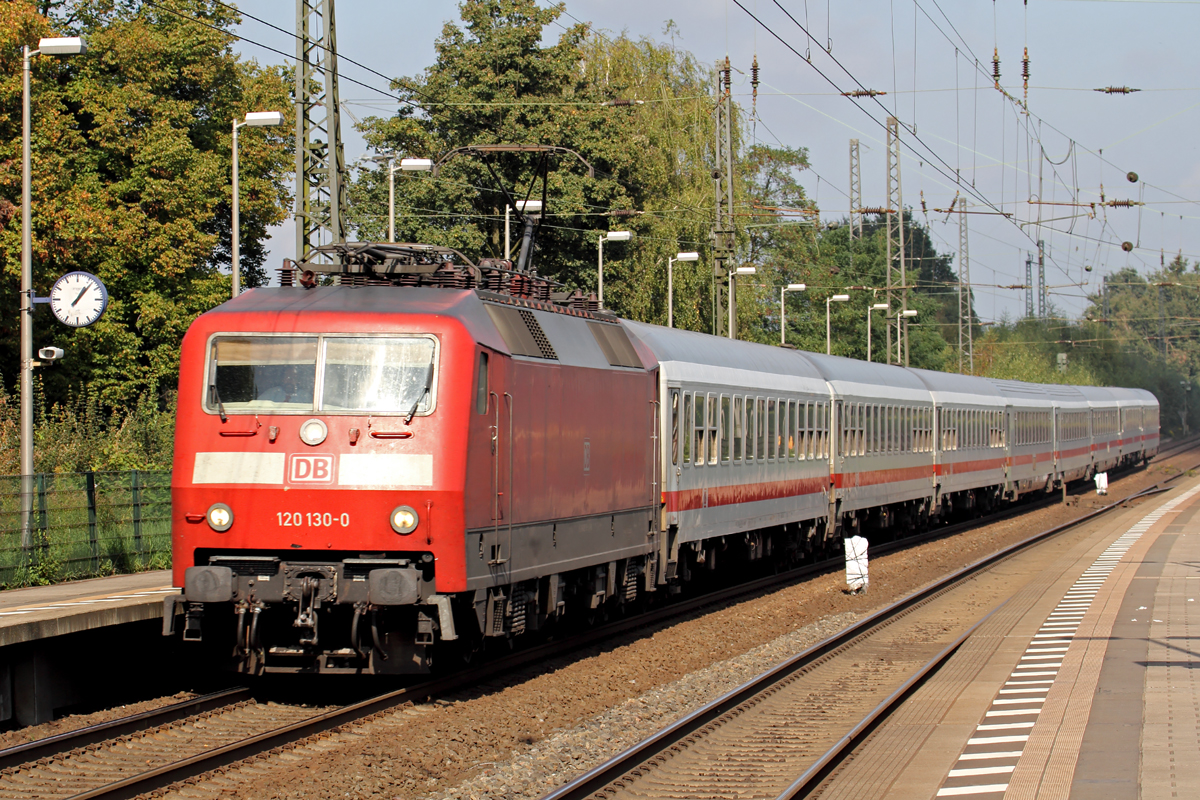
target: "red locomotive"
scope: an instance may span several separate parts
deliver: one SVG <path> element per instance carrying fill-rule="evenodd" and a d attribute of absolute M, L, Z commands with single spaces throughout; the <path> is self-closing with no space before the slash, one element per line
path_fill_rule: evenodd
<path fill-rule="evenodd" d="M 654 473 L 654 360 L 611 315 L 515 295 L 514 288 L 550 286 L 503 264 L 481 270 L 451 251 L 428 247 L 382 246 L 408 269 L 434 266 L 409 286 L 343 286 L 251 290 L 197 319 L 183 341 L 173 487 L 174 582 L 184 588 L 183 638 L 228 646 L 241 670 L 397 673 L 426 671 L 434 641 L 518 634 L 577 605 L 590 612 L 642 580 L 656 544 Z M 488 286 L 500 291 L 446 288 L 460 285 Z"/>

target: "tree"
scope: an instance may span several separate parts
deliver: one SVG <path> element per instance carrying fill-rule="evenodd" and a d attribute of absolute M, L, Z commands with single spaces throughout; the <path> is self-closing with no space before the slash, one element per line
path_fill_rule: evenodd
<path fill-rule="evenodd" d="M 14 0 L 0 6 L 0 263 L 5 279 L 0 290 L 0 361 L 5 381 L 13 387 L 17 371 L 17 294 L 20 266 L 20 215 L 7 210 L 20 205 L 21 44 L 35 44 L 41 36 L 84 35 L 89 42 L 89 53 L 68 59 L 36 58 L 32 82 L 33 261 L 35 293 L 44 296 L 58 275 L 77 268 L 94 272 L 106 283 L 112 300 L 104 318 L 91 328 L 72 330 L 60 326 L 44 311 L 36 315 L 36 345 L 57 344 L 68 357 L 42 374 L 49 401 L 60 401 L 84 384 L 104 407 L 127 405 L 146 392 L 164 399 L 175 386 L 180 341 L 192 319 L 229 297 L 230 124 L 248 110 L 286 109 L 291 102 L 285 73 L 240 60 L 231 49 L 236 12 L 209 0 L 48 3 Z M 240 142 L 243 259 L 249 286 L 264 282 L 261 243 L 268 227 L 282 221 L 289 203 L 290 140 L 283 132 L 257 131 Z"/>
<path fill-rule="evenodd" d="M 360 128 L 376 152 L 435 159 L 459 146 L 502 143 L 541 144 L 571 148 L 596 169 L 594 178 L 572 155 L 555 159 L 548 183 L 548 204 L 533 267 L 570 287 L 595 292 L 597 236 L 611 229 L 632 229 L 633 241 L 605 249 L 605 306 L 632 318 L 666 323 L 666 259 L 681 249 L 706 250 L 712 193 L 710 75 L 686 52 L 646 39 L 601 36 L 580 25 L 570 26 L 549 46 L 542 45 L 545 28 L 560 17 L 560 7 L 542 8 L 532 0 L 468 0 L 461 5 L 462 26 L 448 22 L 436 44 L 437 60 L 422 75 L 396 81 L 394 89 L 412 102 L 389 119 L 369 118 Z M 475 157 L 449 159 L 437 176 L 397 174 L 397 239 L 454 246 L 471 257 L 503 257 L 504 200 L 486 164 Z M 707 330 L 710 320 L 711 261 L 682 265 L 676 276 L 676 319 L 679 326 Z M 386 175 L 380 170 L 363 171 L 351 189 L 351 217 L 361 239 L 382 239 L 386 230 Z M 502 183 L 522 199 L 532 190 L 538 157 L 514 155 L 493 158 L 491 165 Z M 606 106 L 612 100 L 640 100 L 643 105 Z"/>

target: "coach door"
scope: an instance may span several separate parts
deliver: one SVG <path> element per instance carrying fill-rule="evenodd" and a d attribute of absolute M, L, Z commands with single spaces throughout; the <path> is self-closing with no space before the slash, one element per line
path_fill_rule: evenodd
<path fill-rule="evenodd" d="M 663 528 L 669 530 L 670 526 L 679 524 L 678 514 L 675 510 L 680 486 L 684 455 L 684 444 L 690 432 L 686 422 L 690 418 L 685 414 L 684 403 L 684 395 L 679 387 L 667 387 L 667 400 L 664 405 L 664 435 L 666 440 L 664 449 L 666 453 L 663 465 L 663 496 L 664 510 Z"/>

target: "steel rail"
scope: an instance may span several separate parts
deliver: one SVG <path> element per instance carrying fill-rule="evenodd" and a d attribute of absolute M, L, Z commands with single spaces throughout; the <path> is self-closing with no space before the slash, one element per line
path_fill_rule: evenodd
<path fill-rule="evenodd" d="M 791 657 L 699 709 L 685 716 L 554 791 L 543 796 L 541 800 L 583 800 L 596 794 L 699 730 L 714 723 L 797 671 L 811 665 L 861 636 L 869 635 L 911 608 L 931 600 L 953 586 L 1033 546 L 1118 508 L 1140 497 L 1168 490 L 1164 485 L 1186 475 L 1197 464 L 1152 486 L 1034 535 L 978 560 L 922 588 L 862 619 L 847 628 Z M 779 800 L 791 800 L 842 757 L 878 722 L 894 709 L 913 687 L 938 668 L 983 620 L 986 616 L 911 677 L 887 699 L 860 721 L 780 796 Z"/>
<path fill-rule="evenodd" d="M 529 664 L 560 656 L 604 640 L 689 614 L 800 579 L 840 569 L 844 564 L 841 558 L 834 558 L 764 577 L 600 626 L 562 641 L 535 646 L 472 669 L 388 693 L 267 732 L 74 796 L 71 800 L 132 798 L 252 757 L 287 744 L 342 726 L 407 702 L 424 700 Z M 200 698 L 155 711 L 1 751 L 0 756 L 22 750 L 23 764 L 108 739 L 170 722 L 164 715 L 152 723 L 151 716 L 205 700 Z M 875 547 L 876 554 L 884 554 L 925 542 L 946 537 L 978 525 L 1005 519 L 1056 501 L 1052 494 L 1043 499 L 1018 505 L 988 517 L 961 522 Z M 1070 527 L 1131 500 L 1143 493 L 1136 493 L 1060 527 Z M 52 750 L 52 742 L 65 743 L 73 734 L 82 737 L 69 747 Z M 36 745 L 45 745 L 44 755 L 28 755 Z M 84 742 L 83 731 L 94 731 L 98 737 Z M 1166 482 L 1186 475 L 1186 470 L 1168 478 Z M 204 712 L 193 709 L 191 715 Z"/>
<path fill-rule="evenodd" d="M 76 749 L 134 734 L 250 699 L 252 695 L 249 689 L 240 687 L 211 693 L 160 708 L 93 725 L 0 750 L 0 770 L 18 767 L 33 762 L 62 755 Z"/>

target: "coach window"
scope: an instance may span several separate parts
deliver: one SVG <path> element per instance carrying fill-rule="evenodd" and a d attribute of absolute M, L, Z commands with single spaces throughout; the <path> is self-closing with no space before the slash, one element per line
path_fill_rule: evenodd
<path fill-rule="evenodd" d="M 755 434 L 754 457 L 760 461 L 767 456 L 767 400 L 761 397 L 758 399 L 757 410 L 755 414 Z"/>
<path fill-rule="evenodd" d="M 705 397 L 704 393 L 696 393 L 695 398 L 694 429 L 694 463 L 698 466 L 704 465 L 705 460 L 704 445 L 707 429 L 706 420 Z"/>
<path fill-rule="evenodd" d="M 779 423 L 779 402 L 774 399 L 769 399 L 767 420 L 768 424 L 767 437 L 767 445 L 768 459 L 775 460 L 779 453 L 778 445 Z"/>
<path fill-rule="evenodd" d="M 798 460 L 806 460 L 811 458 L 811 447 L 810 414 L 811 404 L 806 402 L 797 403 L 797 423 L 798 429 L 797 434 L 798 438 L 797 455 Z"/>
<path fill-rule="evenodd" d="M 682 459 L 684 467 L 690 465 L 691 457 L 691 430 L 692 408 L 693 398 L 691 393 L 685 393 L 682 418 L 684 427 L 682 433 L 683 448 Z"/>
<path fill-rule="evenodd" d="M 711 393 L 708 397 L 708 438 L 707 447 L 708 463 L 714 465 L 718 463 L 719 430 L 718 407 L 717 397 Z"/>
<path fill-rule="evenodd" d="M 680 411 L 679 404 L 679 390 L 672 390 L 670 394 L 671 406 L 671 463 L 676 466 L 679 462 L 679 415 Z"/>
<path fill-rule="evenodd" d="M 790 460 L 794 460 L 796 456 L 797 450 L 796 431 L 797 433 L 796 418 L 797 408 L 799 405 L 795 400 L 789 400 L 787 404 L 787 453 Z"/>
<path fill-rule="evenodd" d="M 779 398 L 776 402 L 776 412 L 775 417 L 777 422 L 775 434 L 774 454 L 777 459 L 785 459 L 787 446 L 785 437 L 787 424 L 786 418 L 787 406 L 787 401 Z"/>
<path fill-rule="evenodd" d="M 733 398 L 733 416 L 732 420 L 733 428 L 733 433 L 732 437 L 733 445 L 733 458 L 734 462 L 741 462 L 743 455 L 744 419 L 744 410 L 743 399 L 740 395 Z"/>
<path fill-rule="evenodd" d="M 729 396 L 725 395 L 721 395 L 720 402 L 720 413 L 721 463 L 728 463 L 730 459 L 730 441 L 732 437 L 732 420 L 730 400 Z"/>

